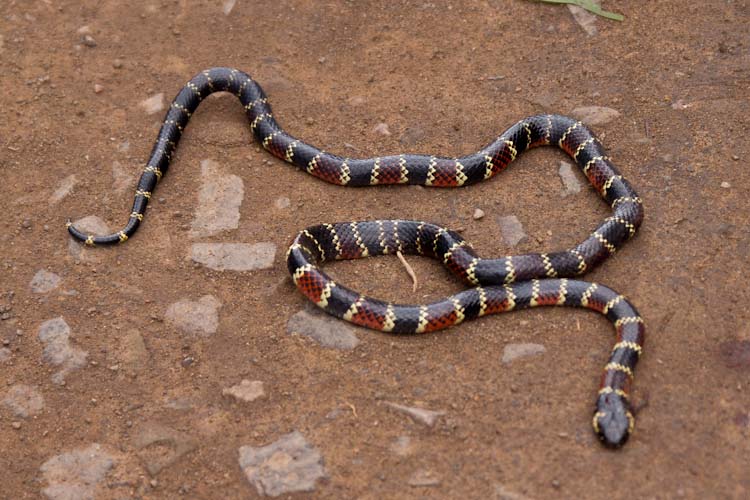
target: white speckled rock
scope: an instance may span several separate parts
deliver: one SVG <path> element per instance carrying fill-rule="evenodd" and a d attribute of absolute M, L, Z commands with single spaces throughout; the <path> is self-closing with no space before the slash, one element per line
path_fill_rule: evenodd
<path fill-rule="evenodd" d="M 41 491 L 49 500 L 93 500 L 98 497 L 97 492 L 98 486 L 115 464 L 115 458 L 104 450 L 101 445 L 95 443 L 85 448 L 81 448 L 54 456 L 43 463 L 39 470 L 49 485 Z"/>
<path fill-rule="evenodd" d="M 222 271 L 247 271 L 272 268 L 276 252 L 276 245 L 270 242 L 262 242 L 257 244 L 237 243 L 194 243 L 191 248 L 191 256 L 192 260 L 212 269 Z"/>
<path fill-rule="evenodd" d="M 507 216 L 498 216 L 496 219 L 498 225 L 503 239 L 510 247 L 514 247 L 526 237 L 526 234 L 520 221 L 515 215 L 509 215 Z"/>
<path fill-rule="evenodd" d="M 164 109 L 164 93 L 158 93 L 148 98 L 143 100 L 139 103 L 139 107 L 140 107 L 149 115 L 157 113 Z"/>
<path fill-rule="evenodd" d="M 229 388 L 222 389 L 222 395 L 230 396 L 240 401 L 251 402 L 264 396 L 265 394 L 262 381 L 252 381 L 243 379 L 240 383 Z"/>
<path fill-rule="evenodd" d="M 436 411 L 415 407 L 411 407 L 389 402 L 385 402 L 388 406 L 402 413 L 409 415 L 412 419 L 429 427 L 434 426 L 438 419 L 446 414 L 446 411 Z"/>
<path fill-rule="evenodd" d="M 543 345 L 531 343 L 516 343 L 512 344 L 508 344 L 504 347 L 502 361 L 505 364 L 509 363 L 519 358 L 538 355 L 544 353 L 546 350 Z"/>
<path fill-rule="evenodd" d="M 30 288 L 33 293 L 46 293 L 53 290 L 58 287 L 61 281 L 60 276 L 52 272 L 42 269 L 38 270 L 30 282 Z"/>
<path fill-rule="evenodd" d="M 239 226 L 240 214 L 240 207 L 244 197 L 244 185 L 242 179 L 238 176 L 224 173 L 218 163 L 212 160 L 206 159 L 201 162 L 201 179 L 202 183 L 199 195 L 198 206 L 191 227 L 190 234 L 192 238 L 213 236 L 227 230 L 235 229 Z"/>
<path fill-rule="evenodd" d="M 11 387 L 3 400 L 3 404 L 11 410 L 17 417 L 26 418 L 39 414 L 44 407 L 44 399 L 41 393 L 36 387 L 20 384 L 16 384 Z"/>
<path fill-rule="evenodd" d="M 38 332 L 38 338 L 44 344 L 44 348 L 42 356 L 43 361 L 54 366 L 58 366 L 62 369 L 53 375 L 52 381 L 57 384 L 63 384 L 66 376 L 71 371 L 81 368 L 85 366 L 88 353 L 85 351 L 70 345 L 70 337 L 71 331 L 69 326 L 61 316 L 41 323 Z"/>
<path fill-rule="evenodd" d="M 322 455 L 304 437 L 301 433 L 295 431 L 264 447 L 243 446 L 239 450 L 239 464 L 248 480 L 256 489 L 259 495 L 270 496 L 276 496 L 296 492 L 314 492 L 316 480 L 326 477 Z"/>
<path fill-rule="evenodd" d="M 590 126 L 606 124 L 620 116 L 620 112 L 612 108 L 597 106 L 586 106 L 576 108 L 570 112 L 571 116 L 581 121 L 585 124 Z"/>
<path fill-rule="evenodd" d="M 195 301 L 188 299 L 183 299 L 170 305 L 165 314 L 165 321 L 170 324 L 184 334 L 191 336 L 208 337 L 214 334 L 218 328 L 219 318 L 218 311 L 221 306 L 221 302 L 212 295 L 206 295 Z"/>
<path fill-rule="evenodd" d="M 287 324 L 287 332 L 291 334 L 298 334 L 306 336 L 314 340 L 324 347 L 346 350 L 354 349 L 360 342 L 353 330 L 347 323 L 317 311 L 313 313 L 303 310 L 298 312 L 290 318 Z"/>

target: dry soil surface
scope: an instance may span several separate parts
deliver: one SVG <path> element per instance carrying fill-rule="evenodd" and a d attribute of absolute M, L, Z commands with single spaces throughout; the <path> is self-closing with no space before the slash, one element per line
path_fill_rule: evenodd
<path fill-rule="evenodd" d="M 750 3 L 741 0 L 604 2 L 626 21 L 577 21 L 566 7 L 519 0 L 403 2 L 222 1 L 4 0 L 0 6 L 0 204 L 0 461 L 2 498 L 235 498 L 268 495 L 332 498 L 747 498 L 750 494 L 750 320 L 748 200 L 749 171 Z M 306 300 L 294 287 L 283 264 L 286 246 L 301 228 L 321 222 L 382 218 L 426 219 L 460 230 L 483 256 L 564 249 L 582 240 L 610 212 L 579 171 L 566 175 L 564 154 L 551 147 L 525 153 L 501 175 L 472 187 L 441 190 L 410 186 L 353 189 L 329 185 L 271 157 L 253 142 L 242 108 L 230 94 L 208 98 L 193 116 L 169 171 L 154 193 L 143 227 L 128 242 L 114 248 L 83 248 L 69 240 L 64 225 L 68 216 L 117 229 L 127 220 L 134 189 L 170 98 L 197 71 L 220 64 L 246 70 L 266 88 L 277 119 L 291 133 L 329 151 L 356 158 L 409 151 L 458 156 L 477 150 L 522 117 L 541 112 L 569 113 L 586 106 L 610 108 L 591 125 L 644 202 L 646 218 L 637 236 L 588 277 L 630 296 L 645 318 L 648 337 L 633 389 L 638 422 L 630 442 L 617 452 L 603 448 L 591 430 L 592 403 L 613 339 L 612 325 L 595 313 L 558 308 L 497 315 L 428 336 L 397 336 L 357 329 L 309 312 Z M 381 298 L 414 303 L 435 299 L 463 287 L 433 260 L 410 258 L 420 281 L 417 293 L 395 257 L 332 264 L 327 269 L 343 283 Z M 238 271 L 229 264 L 234 251 L 241 252 Z M 218 252 L 223 258 L 211 268 L 206 261 Z"/>

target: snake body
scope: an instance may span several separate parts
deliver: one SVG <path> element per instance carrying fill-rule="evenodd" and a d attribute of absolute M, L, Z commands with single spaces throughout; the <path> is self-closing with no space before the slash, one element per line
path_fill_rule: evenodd
<path fill-rule="evenodd" d="M 274 118 L 264 89 L 247 74 L 236 69 L 216 67 L 200 72 L 181 89 L 170 105 L 145 168 L 139 180 L 129 220 L 122 230 L 102 237 L 84 233 L 68 221 L 68 230 L 74 238 L 91 245 L 108 245 L 124 242 L 136 232 L 157 183 L 165 174 L 190 117 L 204 98 L 215 92 L 224 91 L 236 94 L 246 111 L 254 137 L 270 154 L 330 183 L 345 186 L 368 186 L 384 184 L 414 184 L 438 187 L 458 187 L 486 180 L 505 169 L 519 154 L 533 147 L 554 144 L 567 153 L 576 163 L 613 212 L 585 240 L 570 250 L 481 259 L 457 233 L 428 223 L 412 221 L 377 221 L 319 225 L 301 232 L 288 252 L 288 268 L 300 290 L 329 314 L 377 330 L 405 333 L 433 331 L 496 312 L 546 305 L 560 305 L 589 308 L 605 314 L 614 324 L 618 338 L 604 371 L 593 420 L 594 430 L 605 444 L 616 447 L 626 442 L 634 423 L 627 394 L 643 344 L 643 321 L 626 298 L 603 286 L 566 278 L 578 276 L 598 265 L 635 234 L 643 219 L 642 200 L 617 170 L 592 132 L 580 122 L 560 115 L 533 115 L 516 123 L 480 151 L 459 158 L 406 154 L 354 160 L 325 152 L 286 133 Z M 398 252 L 438 257 L 458 278 L 475 287 L 432 304 L 412 306 L 395 305 L 365 297 L 335 283 L 315 265 L 326 260 L 355 258 Z"/>
<path fill-rule="evenodd" d="M 462 322 L 491 314 L 541 306 L 561 306 L 587 308 L 605 315 L 615 326 L 616 342 L 604 370 L 597 398 L 593 422 L 594 430 L 605 444 L 615 447 L 624 444 L 633 428 L 634 418 L 627 399 L 635 368 L 641 354 L 644 337 L 644 324 L 635 307 L 623 296 L 604 286 L 583 281 L 548 277 L 555 274 L 552 268 L 539 267 L 536 273 L 522 281 L 514 281 L 512 273 L 479 273 L 480 269 L 513 269 L 513 260 L 519 258 L 481 259 L 460 235 L 445 228 L 425 222 L 402 220 L 378 220 L 374 221 L 322 224 L 307 228 L 296 237 L 287 254 L 287 266 L 298 289 L 312 301 L 330 314 L 360 326 L 393 333 L 422 333 L 444 329 Z M 325 261 L 391 254 L 398 252 L 430 257 L 441 261 L 446 268 L 472 288 L 430 304 L 406 305 L 395 304 L 364 296 L 336 282 L 316 266 Z M 542 259 L 549 263 L 548 257 L 543 254 Z"/>

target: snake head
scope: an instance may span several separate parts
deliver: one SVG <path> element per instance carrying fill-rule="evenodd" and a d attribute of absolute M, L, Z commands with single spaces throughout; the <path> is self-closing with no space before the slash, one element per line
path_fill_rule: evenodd
<path fill-rule="evenodd" d="M 593 418 L 593 426 L 596 433 L 600 440 L 607 446 L 613 448 L 618 448 L 625 444 L 634 427 L 634 417 L 630 410 L 630 406 L 623 393 L 613 392 L 601 394 L 597 400 L 596 409 Z"/>

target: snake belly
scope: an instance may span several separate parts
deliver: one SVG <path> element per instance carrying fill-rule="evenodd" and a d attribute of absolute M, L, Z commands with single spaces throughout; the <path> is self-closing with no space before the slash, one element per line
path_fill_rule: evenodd
<path fill-rule="evenodd" d="M 398 332 L 432 331 L 499 310 L 550 305 L 554 294 L 557 304 L 599 310 L 614 322 L 619 338 L 603 376 L 594 418 L 594 429 L 604 443 L 615 447 L 625 443 L 634 423 L 627 395 L 643 340 L 643 323 L 630 303 L 607 287 L 566 279 L 584 274 L 604 261 L 635 234 L 643 219 L 642 201 L 612 163 L 595 135 L 582 123 L 565 116 L 549 114 L 530 116 L 519 121 L 479 151 L 457 158 L 418 154 L 402 154 L 362 159 L 348 158 L 329 153 L 289 135 L 275 120 L 265 92 L 248 74 L 233 68 L 215 67 L 200 72 L 179 91 L 167 112 L 146 165 L 137 184 L 133 205 L 123 229 L 107 235 L 93 235 L 80 230 L 68 220 L 67 227 L 71 237 L 92 246 L 117 244 L 127 241 L 138 230 L 157 184 L 167 172 L 185 128 L 201 101 L 214 92 L 226 91 L 236 95 L 245 109 L 254 138 L 272 155 L 327 182 L 343 186 L 370 186 L 386 184 L 413 184 L 434 187 L 459 187 L 480 182 L 504 170 L 520 153 L 537 146 L 554 145 L 568 153 L 613 212 L 591 234 L 573 248 L 549 253 L 532 253 L 493 259 L 479 259 L 457 234 L 430 224 L 407 221 L 378 221 L 323 225 L 306 230 L 322 244 L 313 249 L 301 233 L 289 253 L 290 273 L 308 269 L 309 275 L 326 283 L 334 283 L 314 266 L 316 259 L 354 258 L 384 253 L 398 247 L 402 252 L 433 256 L 442 259 L 447 267 L 473 288 L 445 300 L 422 306 L 397 306 L 362 297 L 362 309 L 346 314 L 361 296 L 341 286 L 333 287 L 333 304 L 347 304 L 340 292 L 355 300 L 345 310 L 320 303 L 320 298 L 299 284 L 301 290 L 331 314 L 379 330 Z M 392 224 L 398 242 L 395 247 L 379 234 Z M 449 235 L 457 246 L 444 248 Z M 291 261 L 301 266 L 292 269 Z"/>
<path fill-rule="evenodd" d="M 372 221 L 316 225 L 305 229 L 295 238 L 287 254 L 287 267 L 298 289 L 313 302 L 329 314 L 358 325 L 379 331 L 410 334 L 436 331 L 473 319 L 492 314 L 542 306 L 560 306 L 586 308 L 603 314 L 616 328 L 616 340 L 608 362 L 604 368 L 593 417 L 593 427 L 601 441 L 610 447 L 619 447 L 625 443 L 633 429 L 634 419 L 628 396 L 636 365 L 641 355 L 645 332 L 643 321 L 635 308 L 625 297 L 606 287 L 595 283 L 559 278 L 497 281 L 494 277 L 503 273 L 476 275 L 480 266 L 505 268 L 509 258 L 495 259 L 481 259 L 460 235 L 445 228 L 425 222 L 404 220 L 376 220 Z M 394 304 L 362 295 L 336 282 L 319 268 L 317 264 L 328 261 L 392 254 L 398 252 L 436 258 L 456 276 L 474 287 L 429 304 L 415 305 Z M 539 267 L 538 274 L 550 274 L 555 269 Z"/>

